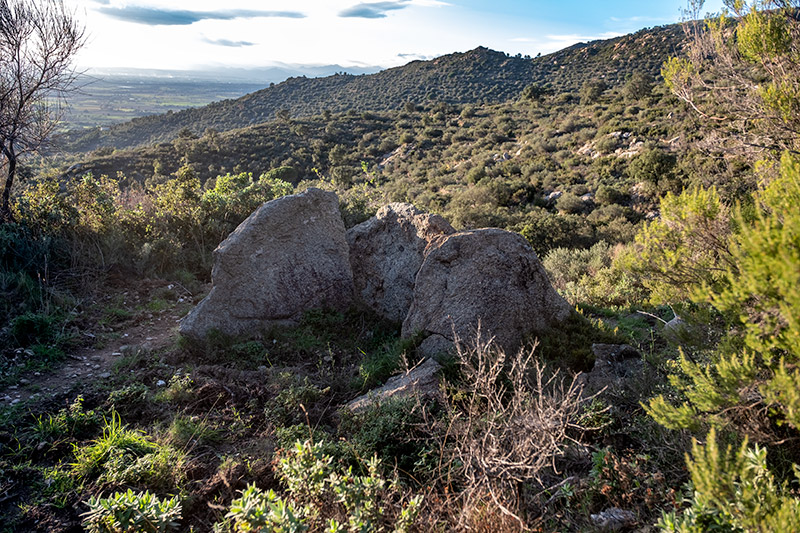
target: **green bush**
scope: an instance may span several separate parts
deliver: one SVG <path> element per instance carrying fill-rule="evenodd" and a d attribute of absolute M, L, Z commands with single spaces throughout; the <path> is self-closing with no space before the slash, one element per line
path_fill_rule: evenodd
<path fill-rule="evenodd" d="M 232 502 L 227 518 L 233 520 L 233 528 L 236 533 L 300 533 L 309 529 L 303 517 L 303 509 L 297 509 L 276 495 L 274 491 L 263 492 L 254 485 L 248 485 L 239 498 Z"/>
<path fill-rule="evenodd" d="M 648 413 L 665 427 L 699 430 L 708 425 L 734 429 L 738 434 L 767 444 L 777 451 L 777 443 L 788 431 L 794 436 L 800 427 L 800 372 L 795 368 L 800 359 L 800 297 L 796 288 L 800 282 L 800 214 L 796 208 L 800 203 L 800 162 L 784 154 L 779 176 L 755 194 L 756 216 L 746 215 L 738 208 L 733 219 L 740 230 L 729 237 L 727 261 L 723 262 L 709 258 L 717 269 L 716 277 L 694 285 L 689 292 L 694 301 L 711 305 L 735 319 L 726 339 L 708 359 L 695 359 L 681 354 L 680 371 L 670 376 L 670 380 L 684 401 L 673 402 L 663 395 L 653 398 L 647 407 Z M 691 509 L 679 520 L 668 519 L 665 523 L 675 531 L 693 531 L 709 521 L 746 531 L 771 531 L 796 530 L 800 519 L 800 501 L 775 483 L 767 466 L 765 449 L 748 450 L 744 444 L 738 452 L 719 453 L 713 430 L 705 447 L 695 445 L 694 460 L 689 462 L 695 493 Z M 775 468 L 788 470 L 786 463 L 797 459 L 791 455 L 777 462 Z M 798 464 L 791 464 L 791 469 L 798 471 Z M 686 253 L 679 246 L 676 253 Z"/>
<path fill-rule="evenodd" d="M 768 467 L 767 449 L 757 446 L 750 448 L 746 439 L 738 449 L 733 449 L 730 445 L 721 450 L 716 433 L 713 429 L 707 435 L 705 445 L 695 441 L 692 447 L 692 458 L 687 458 L 692 490 L 687 502 L 690 506 L 680 514 L 670 513 L 663 516 L 659 524 L 663 531 L 670 532 L 690 533 L 702 531 L 761 532 L 800 531 L 800 501 L 789 483 L 779 484 Z M 795 466 L 795 484 L 800 480 L 800 470 Z"/>
<path fill-rule="evenodd" d="M 87 446 L 74 445 L 75 462 L 71 465 L 73 472 L 80 478 L 96 477 L 101 481 L 119 484 L 139 483 L 162 489 L 173 489 L 179 484 L 183 477 L 184 454 L 178 450 L 156 443 L 141 432 L 124 427 L 118 415 L 112 411 L 111 421 L 106 420 L 102 435 Z"/>
<path fill-rule="evenodd" d="M 555 204 L 556 208 L 559 212 L 571 214 L 577 214 L 582 213 L 587 210 L 587 205 L 581 198 L 574 194 L 570 193 L 566 193 L 559 197 Z"/>
<path fill-rule="evenodd" d="M 715 189 L 694 188 L 675 195 L 669 193 L 662 199 L 660 205 L 661 213 L 659 218 L 646 225 L 636 236 L 636 244 L 628 257 L 627 266 L 642 277 L 642 281 L 652 294 L 651 299 L 655 305 L 686 300 L 692 291 L 698 290 L 704 286 L 714 286 L 722 282 L 725 265 L 732 266 L 729 248 L 728 237 L 731 232 L 731 221 L 728 207 L 723 203 Z"/>
<path fill-rule="evenodd" d="M 379 474 L 378 459 L 374 458 L 367 462 L 368 475 L 362 476 L 353 474 L 352 467 L 345 471 L 335 468 L 331 457 L 323 452 L 324 444 L 297 441 L 293 449 L 285 451 L 278 462 L 278 474 L 287 487 L 287 494 L 284 499 L 271 490 L 265 493 L 251 484 L 244 490 L 241 497 L 233 502 L 226 518 L 233 521 L 234 532 L 299 532 L 311 529 L 335 532 L 369 533 L 387 530 L 388 525 L 397 533 L 409 531 L 415 521 L 422 498 L 418 496 L 411 498 L 397 510 L 393 505 L 399 488 L 395 482 L 389 482 Z"/>
<path fill-rule="evenodd" d="M 117 492 L 108 498 L 92 497 L 86 503 L 90 510 L 82 514 L 83 518 L 82 524 L 89 533 L 164 533 L 177 529 L 181 518 L 182 508 L 178 496 L 163 500 L 148 492 L 136 493 L 129 489 L 123 493 Z"/>
<path fill-rule="evenodd" d="M 543 261 L 543 265 L 548 272 L 554 287 L 572 304 L 584 304 L 607 307 L 618 306 L 624 307 L 640 303 L 646 300 L 647 292 L 634 276 L 623 267 L 617 258 L 622 255 L 623 246 L 612 247 L 604 241 L 600 241 L 588 249 L 555 248 L 549 252 Z"/>

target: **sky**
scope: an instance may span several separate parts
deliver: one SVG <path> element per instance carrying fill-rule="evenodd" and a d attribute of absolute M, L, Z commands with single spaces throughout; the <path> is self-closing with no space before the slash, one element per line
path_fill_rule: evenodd
<path fill-rule="evenodd" d="M 86 24 L 88 42 L 76 60 L 80 68 L 135 68 L 189 70 L 224 67 L 255 68 L 278 64 L 339 65 L 346 67 L 390 67 L 482 46 L 512 54 L 534 55 L 551 53 L 578 42 L 615 37 L 645 28 L 679 21 L 687 0 L 390 0 L 384 1 L 330 0 L 64 0 Z M 722 5 L 722 0 L 707 0 L 705 11 L 718 11 Z"/>

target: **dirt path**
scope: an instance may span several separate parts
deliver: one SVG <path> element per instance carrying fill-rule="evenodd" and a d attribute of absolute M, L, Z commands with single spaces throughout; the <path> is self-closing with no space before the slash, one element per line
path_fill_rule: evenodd
<path fill-rule="evenodd" d="M 80 348 L 67 355 L 66 359 L 47 372 L 32 372 L 24 374 L 17 384 L 0 389 L 0 405 L 15 405 L 30 399 L 36 400 L 44 397 L 61 395 L 96 381 L 108 379 L 114 375 L 114 364 L 127 356 L 133 356 L 142 351 L 159 351 L 173 346 L 177 338 L 177 328 L 179 320 L 191 306 L 191 294 L 166 281 L 158 280 L 146 280 L 135 287 L 109 295 L 103 299 L 123 302 L 125 309 L 130 309 L 131 317 L 113 328 L 104 327 L 98 320 L 95 327 L 81 333 L 96 346 Z M 159 299 L 159 303 L 163 302 L 165 307 L 156 311 L 148 310 L 146 304 L 151 301 L 154 293 L 174 294 L 175 298 L 171 300 Z"/>

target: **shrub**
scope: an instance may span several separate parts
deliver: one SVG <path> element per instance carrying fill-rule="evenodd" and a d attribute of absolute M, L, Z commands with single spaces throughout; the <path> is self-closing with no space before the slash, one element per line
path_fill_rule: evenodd
<path fill-rule="evenodd" d="M 181 518 L 182 509 L 181 504 L 177 496 L 169 499 L 161 500 L 156 496 L 146 491 L 142 493 L 135 493 L 129 489 L 123 493 L 118 492 L 107 498 L 93 497 L 85 502 L 89 507 L 89 511 L 82 514 L 83 518 L 82 523 L 89 533 L 165 533 L 175 529 L 179 526 L 178 522 Z"/>
<path fill-rule="evenodd" d="M 559 212 L 571 214 L 578 214 L 586 211 L 587 207 L 585 202 L 581 198 L 574 194 L 570 193 L 564 193 L 556 202 L 556 208 Z"/>
<path fill-rule="evenodd" d="M 274 491 L 264 492 L 251 484 L 244 490 L 241 497 L 233 502 L 227 518 L 232 520 L 235 532 L 299 532 L 311 529 L 335 532 L 344 531 L 368 533 L 387 530 L 387 526 L 393 525 L 393 531 L 400 533 L 409 530 L 414 523 L 422 498 L 418 496 L 411 498 L 403 505 L 396 505 L 400 489 L 395 481 L 388 481 L 380 475 L 378 458 L 367 461 L 367 475 L 361 476 L 355 475 L 351 467 L 346 471 L 335 468 L 331 457 L 323 452 L 324 443 L 298 442 L 292 450 L 286 450 L 278 462 L 278 472 L 288 491 L 286 498 L 279 497 Z"/>
<path fill-rule="evenodd" d="M 151 440 L 142 432 L 125 428 L 117 414 L 113 411 L 111 419 L 106 421 L 102 436 L 86 447 L 74 445 L 75 461 L 71 468 L 77 476 L 83 478 L 97 476 L 100 481 L 123 484 L 128 483 L 144 483 L 152 487 L 167 489 L 173 488 L 181 481 L 183 474 L 184 454 L 167 446 L 163 446 Z"/>
<path fill-rule="evenodd" d="M 308 527 L 303 519 L 302 510 L 295 509 L 292 505 L 279 498 L 273 490 L 264 493 L 254 485 L 248 485 L 239 498 L 232 502 L 227 518 L 232 519 L 234 531 L 244 533 L 296 533 L 307 531 Z"/>
<path fill-rule="evenodd" d="M 737 450 L 729 446 L 721 450 L 714 429 L 709 432 L 705 445 L 695 441 L 692 447 L 692 457 L 687 459 L 693 491 L 688 499 L 689 508 L 679 515 L 675 513 L 665 514 L 659 524 L 663 531 L 688 533 L 698 531 L 740 531 L 750 533 L 769 531 L 800 531 L 800 500 L 787 483 L 778 484 L 767 466 L 767 449 L 757 446 L 750 448 L 746 439 Z M 795 476 L 800 480 L 800 472 L 795 468 Z"/>
<path fill-rule="evenodd" d="M 697 360 L 681 355 L 680 362 L 681 374 L 670 375 L 670 381 L 686 400 L 675 405 L 662 395 L 653 398 L 647 407 L 648 413 L 665 427 L 699 430 L 704 422 L 713 426 L 732 427 L 740 434 L 777 448 L 788 431 L 795 439 L 800 425 L 800 372 L 795 368 L 800 360 L 800 296 L 797 292 L 800 268 L 800 216 L 796 208 L 800 201 L 800 163 L 784 154 L 780 175 L 769 185 L 755 194 L 757 212 L 755 217 L 745 215 L 742 209 L 737 210 L 734 220 L 740 230 L 729 238 L 729 260 L 720 265 L 721 277 L 691 291 L 690 295 L 696 302 L 707 303 L 739 320 L 738 327 L 731 328 L 728 338 L 708 360 Z M 708 523 L 749 531 L 795 530 L 800 520 L 800 501 L 774 482 L 767 466 L 765 449 L 748 450 L 745 445 L 737 452 L 720 453 L 712 430 L 705 446 L 695 445 L 693 460 L 689 461 L 695 493 L 691 509 L 678 521 L 671 519 L 664 521 L 672 530 L 689 531 Z M 789 470 L 787 463 L 796 460 L 796 455 L 782 456 L 776 454 L 778 468 Z M 791 464 L 791 469 L 798 473 L 798 464 Z"/>
<path fill-rule="evenodd" d="M 522 526 L 520 493 L 524 484 L 543 482 L 549 469 L 570 443 L 569 429 L 577 427 L 583 403 L 582 388 L 576 379 L 565 379 L 534 358 L 534 350 L 521 350 L 509 358 L 504 352 L 495 350 L 491 339 L 487 341 L 478 333 L 472 344 L 457 343 L 457 353 L 463 377 L 462 392 L 447 398 L 449 444 L 441 443 L 448 460 L 450 472 L 459 482 L 463 491 L 462 524 L 473 520 L 485 504 L 499 505 L 505 515 L 513 517 Z"/>
<path fill-rule="evenodd" d="M 667 194 L 660 204 L 661 216 L 644 227 L 636 236 L 636 245 L 631 251 L 627 264 L 631 269 L 641 275 L 643 283 L 651 292 L 654 305 L 685 300 L 693 290 L 697 290 L 705 285 L 714 286 L 722 281 L 725 265 L 733 266 L 727 238 L 731 231 L 729 210 L 721 200 L 715 189 L 696 188 L 684 191 L 679 195 Z"/>
<path fill-rule="evenodd" d="M 579 303 L 600 306 L 628 306 L 645 301 L 648 293 L 634 276 L 623 267 L 618 259 L 625 249 L 620 245 L 612 247 L 604 241 L 600 241 L 588 249 L 557 248 L 550 251 L 543 261 L 543 265 L 548 272 L 554 287 L 571 303 L 575 304 Z"/>
<path fill-rule="evenodd" d="M 644 182 L 653 197 L 676 189 L 680 191 L 680 187 L 677 183 L 678 178 L 675 171 L 677 163 L 677 157 L 656 147 L 648 147 L 633 159 L 629 165 L 627 172 L 636 182 Z"/>

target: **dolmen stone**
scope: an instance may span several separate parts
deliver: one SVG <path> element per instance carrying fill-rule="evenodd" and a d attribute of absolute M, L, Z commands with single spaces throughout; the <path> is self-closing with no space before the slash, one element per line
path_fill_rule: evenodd
<path fill-rule="evenodd" d="M 475 337 L 479 323 L 483 338 L 494 337 L 497 348 L 516 352 L 527 335 L 542 333 L 564 321 L 571 313 L 571 307 L 553 288 L 540 261 L 526 240 L 518 234 L 498 229 L 481 229 L 453 234 L 445 237 L 439 245 L 429 251 L 416 277 L 413 302 L 402 327 L 402 337 L 407 338 L 420 334 L 426 338 L 418 349 L 421 355 L 429 355 L 454 342 L 456 337 L 463 342 L 469 342 Z"/>
<path fill-rule="evenodd" d="M 202 339 L 213 329 L 229 335 L 251 335 L 272 326 L 296 324 L 305 312 L 320 308 L 346 310 L 353 302 L 353 282 L 344 227 L 335 193 L 312 188 L 301 193 L 276 199 L 263 204 L 235 229 L 215 250 L 211 292 L 180 323 L 180 334 L 191 339 Z"/>
<path fill-rule="evenodd" d="M 347 234 L 356 295 L 360 302 L 383 318 L 396 322 L 402 322 L 409 310 L 413 299 L 415 278 L 422 264 L 426 251 L 437 244 L 446 236 L 455 232 L 451 225 L 440 216 L 421 212 L 410 204 L 392 203 L 381 208 L 373 218 L 350 229 Z"/>

